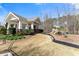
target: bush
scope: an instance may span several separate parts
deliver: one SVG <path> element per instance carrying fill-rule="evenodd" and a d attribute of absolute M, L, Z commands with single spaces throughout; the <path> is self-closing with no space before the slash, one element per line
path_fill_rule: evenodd
<path fill-rule="evenodd" d="M 58 32 L 55 34 L 62 35 L 62 32 Z"/>
<path fill-rule="evenodd" d="M 4 34 L 0 35 L 0 39 L 3 40 L 15 40 L 24 38 L 24 36 L 14 35 L 2 35 Z"/>
<path fill-rule="evenodd" d="M 1 27 L 0 30 L 0 34 L 6 34 L 7 30 L 5 27 Z"/>
<path fill-rule="evenodd" d="M 13 35 L 15 36 L 11 35 L 8 35 L 4 38 L 7 40 L 13 40 L 22 39 L 23 37 L 24 36 Z"/>
<path fill-rule="evenodd" d="M 9 30 L 10 34 L 15 35 L 16 33 L 16 28 L 11 27 L 10 29 L 9 27 Z"/>
<path fill-rule="evenodd" d="M 24 35 L 24 34 L 21 30 L 20 32 L 16 32 L 16 35 L 20 35 L 18 36 L 23 35 Z"/>
<path fill-rule="evenodd" d="M 35 33 L 43 33 L 43 29 L 35 29 Z"/>
<path fill-rule="evenodd" d="M 23 30 L 19 32 L 16 33 L 16 35 L 29 35 L 34 33 L 35 32 L 31 29 L 26 29 L 24 30 Z"/>
<path fill-rule="evenodd" d="M 27 34 L 33 34 L 35 32 L 31 29 L 26 29 L 24 33 Z"/>
<path fill-rule="evenodd" d="M 27 34 L 31 34 L 33 30 L 29 29 L 31 30 L 26 30 Z"/>

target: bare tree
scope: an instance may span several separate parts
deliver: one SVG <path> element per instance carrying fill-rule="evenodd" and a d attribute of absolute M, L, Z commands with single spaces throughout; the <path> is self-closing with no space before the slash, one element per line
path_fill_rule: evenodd
<path fill-rule="evenodd" d="M 52 18 L 48 18 L 47 14 L 46 16 L 46 20 L 44 22 L 44 32 L 47 33 L 51 32 L 53 27 L 53 19 Z"/>
<path fill-rule="evenodd" d="M 58 17 L 57 20 L 57 25 L 59 25 L 60 15 L 60 13 L 58 7 L 56 7 Z"/>

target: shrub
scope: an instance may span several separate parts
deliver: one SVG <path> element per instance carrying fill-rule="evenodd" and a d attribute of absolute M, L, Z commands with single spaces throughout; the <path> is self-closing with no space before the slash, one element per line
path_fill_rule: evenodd
<path fill-rule="evenodd" d="M 0 34 L 6 34 L 7 30 L 5 27 L 1 27 L 0 30 Z"/>
<path fill-rule="evenodd" d="M 25 32 L 23 33 L 28 34 L 33 34 L 35 32 L 31 29 L 27 29 L 23 31 Z"/>
<path fill-rule="evenodd" d="M 26 29 L 21 31 L 16 32 L 16 35 L 29 35 L 34 33 L 34 30 L 30 29 Z"/>
<path fill-rule="evenodd" d="M 24 35 L 24 34 L 21 30 L 20 32 L 16 32 L 16 35 L 20 35 L 18 36 L 23 35 Z"/>
<path fill-rule="evenodd" d="M 30 34 L 34 31 L 31 29 L 27 30 L 26 29 L 26 34 Z"/>
<path fill-rule="evenodd" d="M 62 32 L 58 32 L 55 34 L 62 35 Z"/>
<path fill-rule="evenodd" d="M 24 36 L 14 35 L 2 35 L 4 34 L 0 35 L 0 39 L 3 40 L 15 40 L 24 38 Z"/>
<path fill-rule="evenodd" d="M 11 27 L 10 29 L 9 27 L 9 30 L 10 34 L 15 35 L 16 33 L 16 28 Z"/>
<path fill-rule="evenodd" d="M 43 29 L 35 29 L 35 33 L 43 33 Z"/>

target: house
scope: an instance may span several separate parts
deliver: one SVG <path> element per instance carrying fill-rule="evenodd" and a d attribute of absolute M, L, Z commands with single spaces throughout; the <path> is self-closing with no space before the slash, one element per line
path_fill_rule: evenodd
<path fill-rule="evenodd" d="M 39 29 L 39 23 L 34 21 L 31 21 L 26 18 L 16 14 L 12 12 L 8 12 L 10 13 L 6 16 L 5 21 L 6 19 L 7 29 L 7 35 L 9 32 L 9 28 L 13 26 L 15 29 L 16 27 L 16 31 L 21 31 L 25 29 L 34 29 L 32 30 L 36 29 Z"/>

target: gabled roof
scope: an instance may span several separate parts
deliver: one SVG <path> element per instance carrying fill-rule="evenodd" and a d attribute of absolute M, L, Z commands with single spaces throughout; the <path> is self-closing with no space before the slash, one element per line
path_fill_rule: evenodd
<path fill-rule="evenodd" d="M 25 22 L 26 21 L 28 20 L 26 18 L 16 14 L 17 13 L 9 12 L 6 18 L 6 20 L 9 16 L 9 15 L 13 14 L 12 15 L 16 17 L 14 18 L 18 18 L 20 20 Z"/>
<path fill-rule="evenodd" d="M 8 18 L 10 15 L 13 15 L 14 18 L 11 19 L 13 19 L 17 18 L 19 20 L 23 23 L 26 24 L 28 23 L 29 24 L 33 23 L 38 24 L 38 22 L 34 21 L 27 20 L 26 18 L 15 13 L 11 12 L 10 11 L 5 19 L 7 23 L 7 20 L 10 20 L 6 18 Z M 35 17 L 34 19 L 36 19 Z"/>
<path fill-rule="evenodd" d="M 20 20 L 28 21 L 27 20 L 26 18 L 15 13 L 12 13 L 15 15 L 20 18 Z"/>

